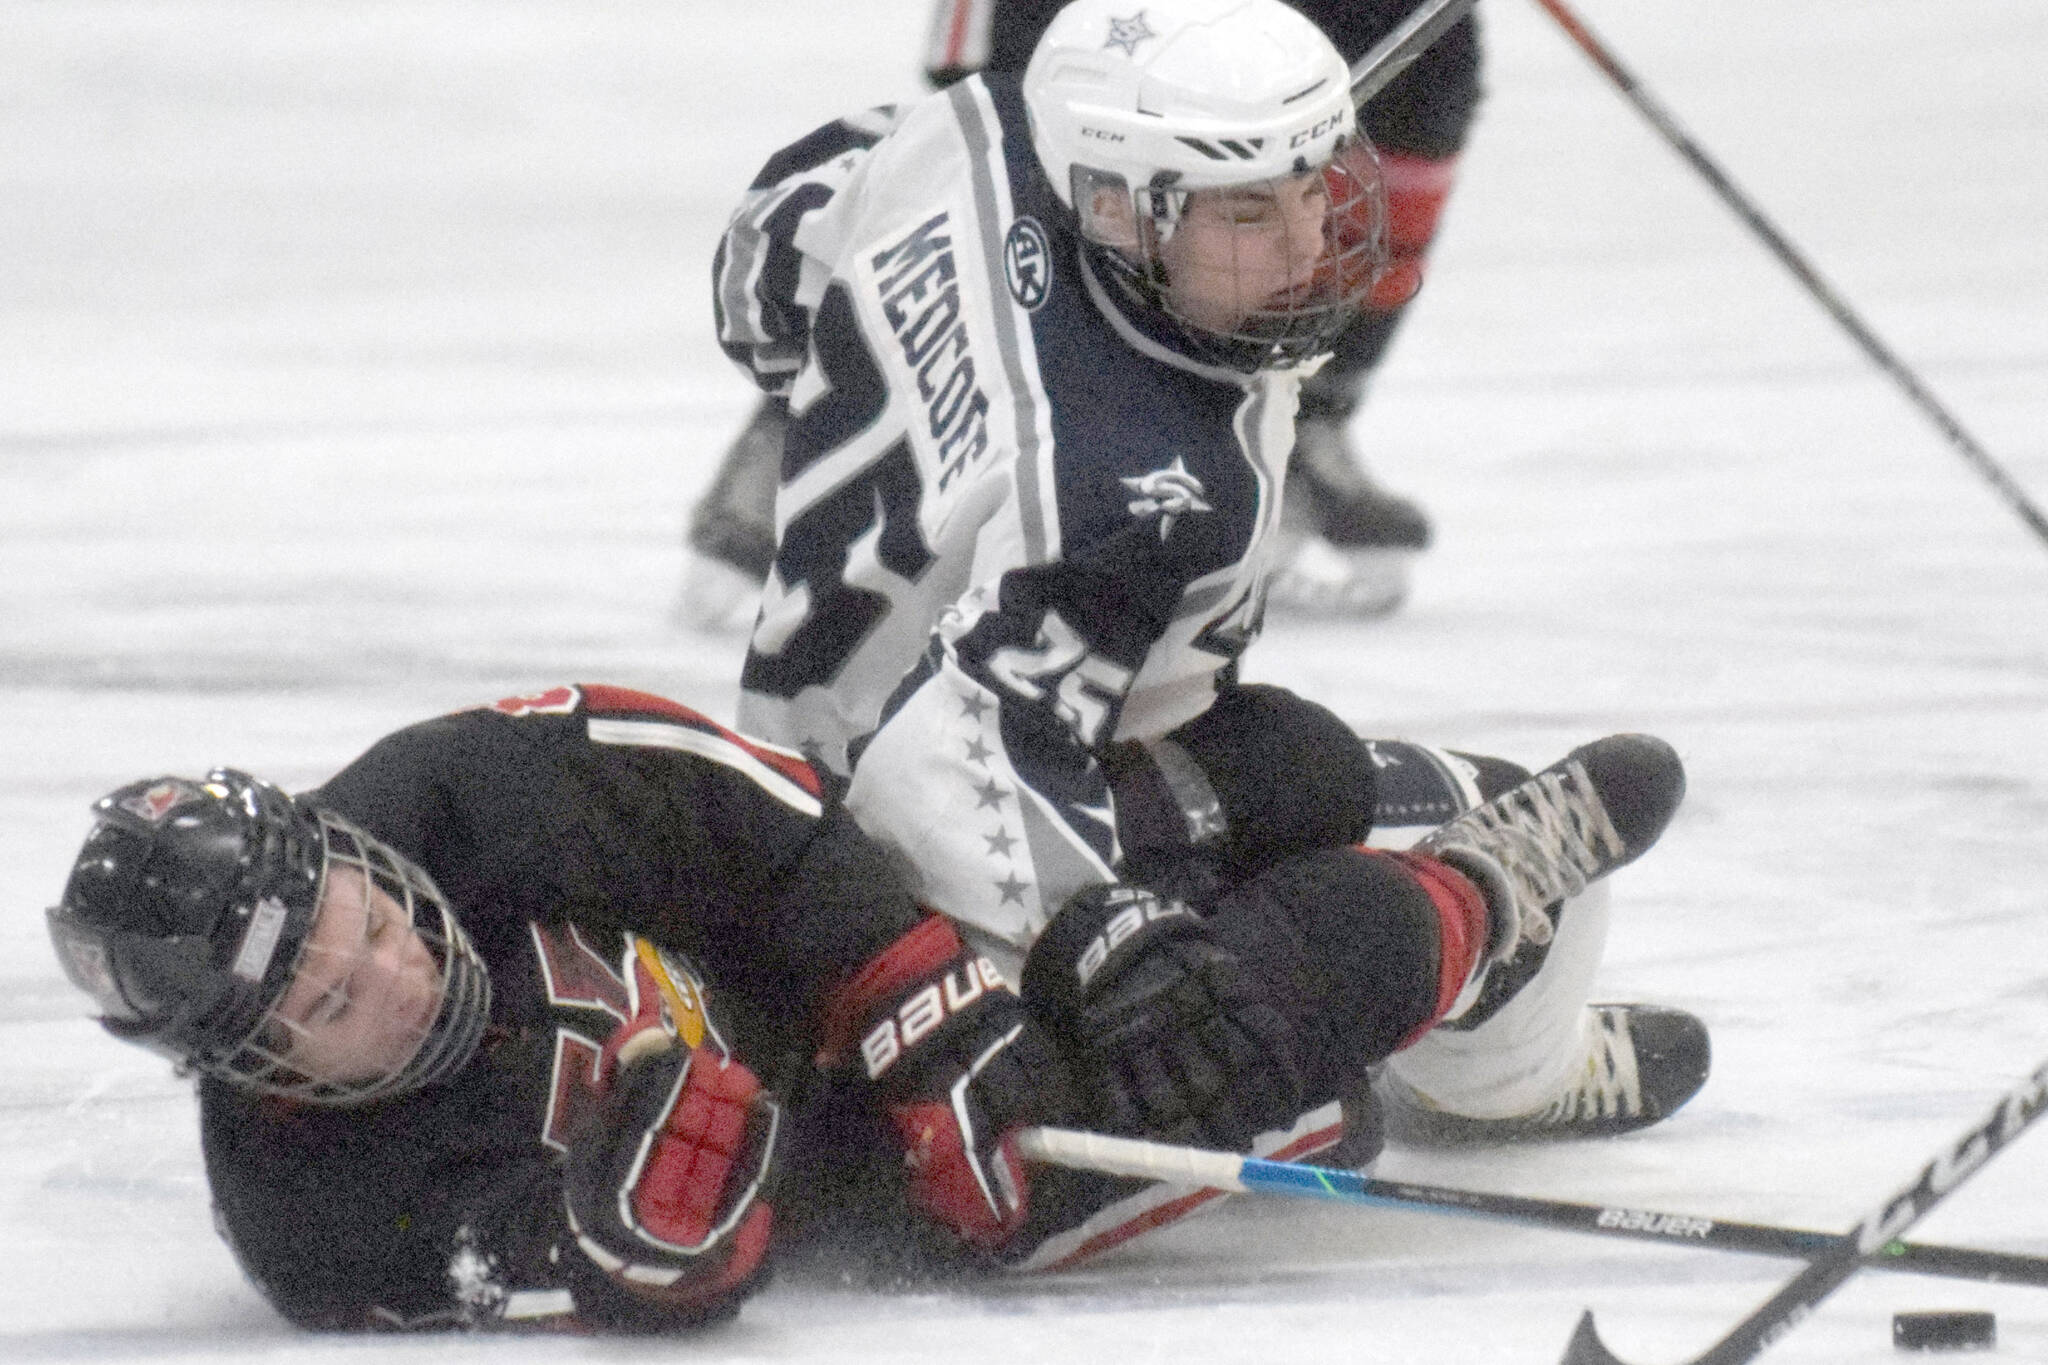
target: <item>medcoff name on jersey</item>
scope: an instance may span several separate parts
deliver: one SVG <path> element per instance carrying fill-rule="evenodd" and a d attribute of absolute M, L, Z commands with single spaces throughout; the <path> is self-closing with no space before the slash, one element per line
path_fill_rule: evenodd
<path fill-rule="evenodd" d="M 986 453 L 990 443 L 987 419 L 991 404 L 979 384 L 967 326 L 962 322 L 958 270 L 948 225 L 951 213 L 942 211 L 870 258 L 881 311 L 926 408 L 926 427 L 939 468 L 937 487 L 943 491 L 954 477 Z"/>

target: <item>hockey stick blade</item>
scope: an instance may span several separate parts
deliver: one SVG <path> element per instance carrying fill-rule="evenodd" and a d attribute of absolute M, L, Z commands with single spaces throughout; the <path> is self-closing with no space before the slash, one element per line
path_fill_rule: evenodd
<path fill-rule="evenodd" d="M 1412 1212 L 1448 1213 L 1539 1228 L 1785 1258 L 1809 1259 L 1836 1249 L 1843 1240 L 1839 1234 L 1784 1226 L 1737 1222 L 1635 1208 L 1570 1202 L 1376 1179 L 1351 1171 L 1261 1159 L 1060 1129 L 1036 1128 L 1025 1131 L 1019 1148 L 1027 1158 L 1105 1173 L 1250 1193 L 1359 1204 Z M 1869 1255 L 1868 1266 L 1901 1272 L 2048 1287 L 2048 1258 L 1893 1240 Z"/>
<path fill-rule="evenodd" d="M 1477 0 L 1424 0 L 1407 18 L 1350 67 L 1351 97 L 1354 104 L 1362 106 L 1394 79 L 1472 8 Z"/>
<path fill-rule="evenodd" d="M 1817 1258 L 1714 1345 L 1686 1365 L 1742 1365 L 1798 1326 L 1817 1304 L 1864 1265 L 1867 1258 L 1904 1233 L 2039 1117 L 2048 1103 L 2048 1063 L 2044 1063 L 2030 1077 L 2001 1098 L 1988 1117 L 1926 1164 L 1911 1183 L 1872 1210 L 1835 1247 Z M 1625 1365 L 1602 1341 L 1590 1309 L 1582 1317 L 1562 1357 L 1562 1365 Z"/>

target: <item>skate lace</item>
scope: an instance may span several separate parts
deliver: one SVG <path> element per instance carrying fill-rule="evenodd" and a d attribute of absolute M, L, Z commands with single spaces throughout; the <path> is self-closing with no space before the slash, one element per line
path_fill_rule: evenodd
<path fill-rule="evenodd" d="M 1574 760 L 1542 773 L 1446 825 L 1427 842 L 1436 853 L 1463 847 L 1493 859 L 1509 877 L 1527 923 L 1531 913 L 1584 890 L 1588 883 L 1626 857 L 1626 848 L 1582 763 Z"/>
<path fill-rule="evenodd" d="M 1549 1124 L 1567 1124 L 1587 1120 L 1636 1117 L 1643 1111 L 1643 1095 L 1637 1057 L 1624 1010 L 1596 1007 L 1592 1009 L 1592 1032 L 1580 1079 L 1546 1109 L 1538 1122 Z"/>

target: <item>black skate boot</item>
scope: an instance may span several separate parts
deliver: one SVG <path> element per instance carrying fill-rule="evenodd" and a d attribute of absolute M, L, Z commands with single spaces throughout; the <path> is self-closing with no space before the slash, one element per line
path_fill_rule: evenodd
<path fill-rule="evenodd" d="M 1659 838 L 1684 796 L 1685 778 L 1681 761 L 1669 744 L 1652 736 L 1621 733 L 1575 748 L 1566 758 L 1488 802 L 1451 819 L 1415 844 L 1416 851 L 1443 858 L 1480 883 L 1495 914 L 1519 925 L 1522 936 L 1548 939 L 1545 910 L 1640 856 Z M 1513 941 L 1495 939 L 1489 958 L 1513 951 Z"/>
<path fill-rule="evenodd" d="M 775 550 L 773 511 L 788 418 L 782 403 L 764 399 L 728 449 L 712 483 L 693 509 L 686 537 L 688 555 L 681 592 L 672 616 L 676 625 L 700 630 L 745 629 L 751 622 L 763 582 L 773 562 Z"/>
<path fill-rule="evenodd" d="M 1429 518 L 1415 502 L 1385 489 L 1362 467 L 1345 438 L 1347 411 L 1300 417 L 1283 500 L 1282 552 L 1268 593 L 1271 603 L 1304 615 L 1374 618 L 1391 613 L 1406 599 L 1414 562 L 1432 541 Z"/>
<path fill-rule="evenodd" d="M 1568 898 L 1640 856 L 1659 838 L 1685 794 L 1683 764 L 1668 744 L 1651 736 L 1623 734 L 1594 741 L 1485 804 L 1452 819 L 1414 846 L 1455 866 L 1480 885 L 1493 918 L 1484 959 L 1440 1028 L 1469 1032 L 1485 1025 L 1525 987 L 1543 964 Z M 1711 1064 L 1708 1034 L 1701 1020 L 1681 1011 L 1646 1005 L 1588 1005 L 1581 1030 L 1584 1051 L 1560 1092 L 1534 1111 L 1506 1118 L 1477 1118 L 1445 1111 L 1389 1073 L 1379 1083 L 1390 1137 L 1409 1144 L 1449 1145 L 1612 1135 L 1653 1124 L 1677 1110 L 1703 1086 Z"/>
<path fill-rule="evenodd" d="M 1385 1106 L 1387 1136 L 1403 1145 L 1440 1147 L 1613 1136 L 1644 1128 L 1672 1115 L 1701 1089 L 1709 1074 L 1712 1049 L 1704 1022 L 1684 1011 L 1640 1004 L 1596 1004 L 1586 1007 L 1584 1056 L 1566 1085 L 1550 1103 L 1530 1113 L 1501 1119 L 1483 1119 L 1445 1112 L 1388 1073 L 1381 1076 L 1378 1089 Z"/>

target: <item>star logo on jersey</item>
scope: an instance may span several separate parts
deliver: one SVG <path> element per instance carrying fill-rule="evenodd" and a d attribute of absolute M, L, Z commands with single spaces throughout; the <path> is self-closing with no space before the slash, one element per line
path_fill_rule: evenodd
<path fill-rule="evenodd" d="M 1205 491 L 1199 480 L 1186 469 L 1183 457 L 1177 457 L 1170 467 L 1119 480 L 1134 496 L 1127 506 L 1130 513 L 1136 517 L 1158 516 L 1161 542 L 1166 539 L 1176 519 L 1189 513 L 1212 511 L 1212 507 L 1205 499 Z"/>
<path fill-rule="evenodd" d="M 1134 57 L 1137 46 L 1144 40 L 1159 37 L 1146 23 L 1143 10 L 1129 18 L 1122 19 L 1111 16 L 1109 36 L 1104 46 L 1118 48 L 1128 57 Z"/>

